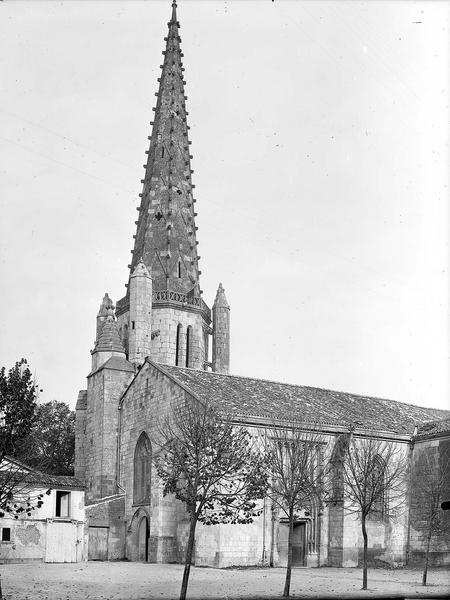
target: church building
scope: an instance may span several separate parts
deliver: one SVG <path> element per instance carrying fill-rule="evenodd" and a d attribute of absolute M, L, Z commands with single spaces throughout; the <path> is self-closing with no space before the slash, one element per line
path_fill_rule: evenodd
<path fill-rule="evenodd" d="M 89 559 L 124 559 L 157 562 L 183 562 L 189 522 L 184 506 L 172 497 L 163 497 L 152 460 L 157 419 L 189 402 L 208 402 L 228 410 L 236 422 L 260 432 L 276 420 L 287 425 L 300 411 L 304 420 L 320 424 L 331 453 L 350 432 L 361 437 L 372 435 L 402 446 L 412 457 L 417 447 L 448 448 L 450 443 L 449 412 L 417 407 L 389 400 L 230 375 L 230 310 L 223 287 L 220 283 L 211 310 L 201 295 L 194 185 L 192 181 L 190 138 L 187 116 L 183 59 L 176 2 L 173 2 L 147 155 L 126 293 L 116 304 L 105 294 L 96 318 L 96 339 L 86 389 L 79 392 L 76 408 L 76 477 L 86 485 L 86 512 L 89 531 Z M 266 498 L 261 516 L 249 525 L 198 526 L 195 545 L 195 564 L 216 566 L 269 564 L 282 565 L 286 562 L 287 524 Z M 346 514 L 342 501 L 320 510 L 298 514 L 295 526 L 296 564 L 307 566 L 357 566 L 362 549 L 360 525 Z M 423 546 L 407 511 L 396 524 L 381 519 L 369 523 L 370 558 L 380 564 L 406 564 L 414 536 L 414 551 L 419 557 Z M 448 562 L 450 558 L 442 539 L 434 549 L 437 562 Z M 433 436 L 420 436 L 421 427 L 434 422 Z"/>

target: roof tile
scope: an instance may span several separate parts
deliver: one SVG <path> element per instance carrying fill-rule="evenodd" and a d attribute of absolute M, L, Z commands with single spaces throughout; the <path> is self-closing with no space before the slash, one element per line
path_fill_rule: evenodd
<path fill-rule="evenodd" d="M 194 393 L 200 400 L 211 402 L 237 416 L 258 417 L 273 419 L 301 418 L 306 421 L 333 426 L 357 425 L 376 430 L 404 434 L 413 433 L 415 424 L 421 424 L 443 418 L 450 418 L 450 412 L 437 409 L 425 408 L 391 400 L 365 396 L 319 388 L 288 384 L 246 377 L 228 375 L 165 365 L 158 365 Z"/>

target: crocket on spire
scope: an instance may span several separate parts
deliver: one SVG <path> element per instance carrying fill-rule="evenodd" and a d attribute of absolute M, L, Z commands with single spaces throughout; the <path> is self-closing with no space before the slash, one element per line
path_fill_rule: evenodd
<path fill-rule="evenodd" d="M 199 295 L 199 277 L 193 190 L 190 161 L 186 104 L 184 88 L 181 42 L 176 12 L 177 4 L 173 1 L 171 19 L 168 24 L 168 35 L 165 39 L 166 46 L 157 96 L 153 125 L 144 177 L 134 247 L 130 271 L 132 273 L 141 257 L 151 273 L 154 290 L 172 290 L 179 293 Z"/>

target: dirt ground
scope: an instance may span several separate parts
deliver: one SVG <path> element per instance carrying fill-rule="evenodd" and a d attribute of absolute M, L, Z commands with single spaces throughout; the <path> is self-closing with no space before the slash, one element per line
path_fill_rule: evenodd
<path fill-rule="evenodd" d="M 178 599 L 183 569 L 183 565 L 162 565 L 120 562 L 91 562 L 74 564 L 22 564 L 0 565 L 0 572 L 4 598 L 11 600 L 133 600 Z M 423 592 L 450 596 L 450 574 L 442 570 L 432 570 L 429 574 L 429 585 L 424 589 L 420 584 L 422 572 L 402 569 L 396 570 L 371 569 L 368 576 L 369 588 L 367 592 L 361 593 L 361 569 L 320 568 L 316 569 L 293 569 L 291 592 L 294 597 L 313 598 L 338 597 L 369 597 L 381 594 L 403 594 L 408 597 L 420 598 Z M 229 569 L 224 570 L 192 567 L 188 594 L 189 600 L 218 598 L 224 600 L 243 598 L 260 598 L 281 597 L 284 583 L 285 570 L 281 568 Z"/>

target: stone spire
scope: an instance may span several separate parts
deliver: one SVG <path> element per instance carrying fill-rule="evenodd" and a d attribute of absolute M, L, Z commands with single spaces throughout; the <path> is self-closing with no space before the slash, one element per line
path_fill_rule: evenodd
<path fill-rule="evenodd" d="M 141 257 L 152 275 L 154 291 L 167 290 L 199 296 L 199 278 L 194 203 L 192 189 L 190 160 L 186 104 L 183 74 L 181 43 L 176 11 L 177 5 L 173 2 L 171 19 L 168 24 L 168 35 L 165 39 L 166 45 L 159 86 L 151 136 L 146 165 L 138 217 L 130 274 L 134 271 Z"/>
<path fill-rule="evenodd" d="M 216 372 L 228 374 L 230 363 L 230 308 L 225 295 L 225 290 L 220 282 L 213 307 L 213 335 L 212 358 L 212 369 Z"/>
<path fill-rule="evenodd" d="M 119 335 L 117 324 L 111 315 L 109 315 L 103 325 L 102 331 L 95 347 L 94 352 L 116 352 L 121 354 L 125 354 L 125 351 Z"/>
<path fill-rule="evenodd" d="M 112 314 L 108 314 L 102 325 L 101 331 L 94 348 L 91 353 L 92 355 L 92 369 L 93 371 L 102 365 L 110 358 L 113 356 L 120 356 L 125 358 L 125 350 L 120 337 L 117 323 Z"/>

